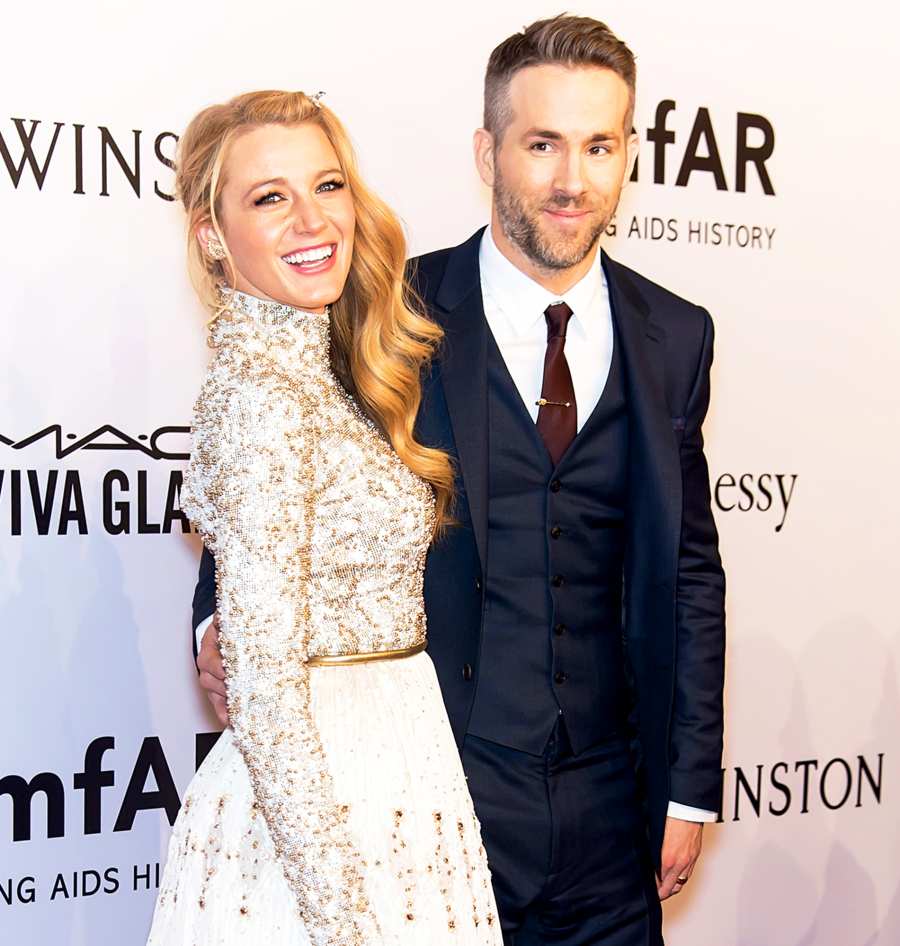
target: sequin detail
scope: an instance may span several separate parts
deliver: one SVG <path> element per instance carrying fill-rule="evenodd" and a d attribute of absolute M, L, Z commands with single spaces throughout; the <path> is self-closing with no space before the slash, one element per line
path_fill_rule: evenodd
<path fill-rule="evenodd" d="M 329 318 L 238 293 L 211 330 L 216 352 L 194 411 L 194 448 L 184 481 L 182 504 L 216 558 L 220 639 L 226 670 L 229 712 L 235 740 L 247 765 L 256 798 L 315 946 L 346 946 L 379 941 L 378 924 L 364 893 L 361 859 L 346 828 L 347 813 L 335 800 L 322 745 L 310 708 L 308 656 L 406 648 L 426 639 L 421 577 L 434 523 L 432 488 L 412 474 L 336 380 L 329 365 Z"/>

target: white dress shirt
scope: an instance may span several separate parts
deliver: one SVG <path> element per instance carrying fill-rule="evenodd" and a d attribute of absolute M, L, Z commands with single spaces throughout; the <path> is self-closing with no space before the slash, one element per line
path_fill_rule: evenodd
<path fill-rule="evenodd" d="M 573 313 L 568 323 L 564 350 L 572 378 L 576 402 L 578 432 L 582 428 L 599 400 L 607 381 L 613 352 L 613 328 L 607 285 L 599 257 L 585 276 L 563 296 L 555 295 L 527 276 L 506 258 L 497 247 L 488 227 L 481 242 L 479 260 L 485 316 L 511 376 L 532 418 L 536 423 L 539 408 L 536 402 L 542 395 L 543 367 L 547 344 L 547 324 L 544 313 L 548 306 L 561 301 L 567 304 Z"/>
<path fill-rule="evenodd" d="M 548 291 L 514 266 L 498 249 L 488 227 L 481 241 L 479 258 L 482 294 L 486 319 L 509 372 L 532 419 L 536 422 L 543 378 L 543 366 L 547 343 L 547 327 L 544 311 L 551 304 L 564 300 L 573 312 L 567 327 L 565 353 L 572 377 L 577 409 L 577 431 L 581 429 L 599 400 L 607 381 L 613 353 L 613 325 L 607 284 L 598 253 L 595 263 L 584 277 L 561 297 Z M 668 816 L 695 822 L 716 821 L 717 813 L 669 801 Z M 196 636 L 198 651 L 203 636 L 211 621 L 211 617 L 197 625 Z"/>

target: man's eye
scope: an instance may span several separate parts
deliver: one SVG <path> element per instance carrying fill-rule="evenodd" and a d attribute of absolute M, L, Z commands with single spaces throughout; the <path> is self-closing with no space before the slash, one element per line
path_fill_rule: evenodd
<path fill-rule="evenodd" d="M 590 148 L 590 153 L 594 155 L 605 154 L 609 153 L 610 149 L 608 145 L 597 145 Z"/>
<path fill-rule="evenodd" d="M 549 142 L 536 142 L 531 145 L 531 149 L 537 151 L 544 153 L 551 147 Z"/>
<path fill-rule="evenodd" d="M 317 189 L 317 192 L 325 191 L 326 192 L 336 191 L 345 187 L 344 182 L 336 179 L 334 179 L 321 183 Z"/>
<path fill-rule="evenodd" d="M 269 192 L 255 201 L 255 205 L 259 206 L 265 204 L 273 204 L 279 202 L 284 199 L 278 192 Z"/>

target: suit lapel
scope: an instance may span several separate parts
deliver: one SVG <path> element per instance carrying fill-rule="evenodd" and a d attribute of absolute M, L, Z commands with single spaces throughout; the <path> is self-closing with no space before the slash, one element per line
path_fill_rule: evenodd
<path fill-rule="evenodd" d="M 665 564 L 677 569 L 682 494 L 680 461 L 665 393 L 664 330 L 654 322 L 646 301 L 629 280 L 627 273 L 603 252 L 602 259 L 609 289 L 611 307 L 622 349 L 630 418 L 630 534 L 645 547 L 640 560 L 658 550 L 660 542 L 669 555 Z M 635 540 L 628 558 L 634 562 Z M 659 537 L 657 542 L 648 542 L 654 533 Z"/>
<path fill-rule="evenodd" d="M 488 437 L 487 364 L 487 327 L 480 284 L 479 249 L 484 228 L 452 251 L 434 301 L 439 311 L 435 313 L 446 333 L 441 356 L 441 375 L 476 542 L 483 570 L 487 561 Z"/>

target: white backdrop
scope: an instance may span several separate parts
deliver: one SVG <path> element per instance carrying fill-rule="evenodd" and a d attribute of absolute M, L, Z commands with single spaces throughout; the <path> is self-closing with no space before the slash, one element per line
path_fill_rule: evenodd
<path fill-rule="evenodd" d="M 241 91 L 266 87 L 322 89 L 354 134 L 368 178 L 404 217 L 413 253 L 459 242 L 487 219 L 488 201 L 469 156 L 486 56 L 497 42 L 532 19 L 559 12 L 545 2 L 424 4 L 312 3 L 121 4 L 87 1 L 3 11 L 0 65 L 0 278 L 3 284 L 0 382 L 0 721 L 0 944 L 140 945 L 144 942 L 172 813 L 194 769 L 195 735 L 214 728 L 198 691 L 190 653 L 188 611 L 200 546 L 182 531 L 173 491 L 187 446 L 186 428 L 206 357 L 202 313 L 185 279 L 181 210 L 157 194 L 171 192 L 173 138 L 199 108 Z M 896 447 L 900 337 L 895 279 L 898 217 L 895 37 L 900 18 L 887 4 L 683 3 L 608 1 L 577 10 L 606 20 L 638 53 L 639 179 L 624 193 L 610 254 L 711 310 L 718 326 L 713 406 L 706 432 L 729 587 L 728 710 L 724 823 L 706 829 L 704 859 L 688 890 L 666 906 L 667 941 L 677 946 L 890 946 L 900 944 L 900 802 L 897 725 L 900 708 L 900 620 L 897 615 L 900 450 Z M 763 116 L 774 133 L 774 151 L 764 164 L 775 193 L 766 195 L 752 163 L 742 192 L 735 187 L 738 112 Z M 699 109 L 707 109 L 727 188 L 704 169 L 675 184 Z M 654 143 L 645 137 L 663 100 L 674 100 L 662 182 L 654 182 Z M 717 223 L 734 245 L 697 241 Z M 757 245 L 739 246 L 740 226 L 761 228 Z M 23 165 L 23 138 L 31 141 L 36 163 Z"/>

